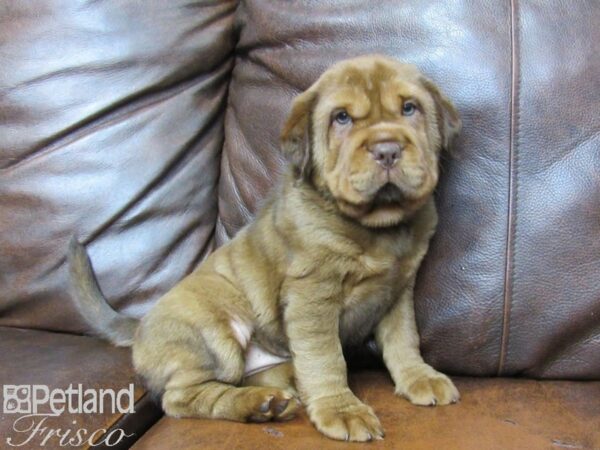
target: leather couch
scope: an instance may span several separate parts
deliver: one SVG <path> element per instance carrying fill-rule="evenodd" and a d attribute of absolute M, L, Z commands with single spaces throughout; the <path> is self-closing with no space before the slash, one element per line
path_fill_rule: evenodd
<path fill-rule="evenodd" d="M 119 389 L 135 383 L 135 412 L 48 416 L 45 427 L 20 448 L 38 448 L 49 430 L 85 429 L 96 443 L 118 428 L 131 437 L 99 446 L 105 448 L 174 449 L 187 448 L 341 448 L 346 445 L 321 437 L 303 416 L 285 424 L 247 424 L 166 418 L 133 373 L 128 349 L 115 348 L 91 336 L 69 299 L 65 258 L 67 243 L 74 232 L 87 244 L 100 284 L 116 309 L 140 317 L 167 290 L 250 220 L 285 163 L 278 149 L 278 134 L 292 97 L 309 86 L 332 61 L 364 53 L 385 53 L 419 65 L 455 101 L 465 125 L 451 155 L 446 156 L 437 196 L 441 222 L 417 281 L 416 306 L 425 360 L 455 377 L 463 398 L 458 405 L 440 408 L 419 408 L 393 396 L 391 382 L 379 363 L 354 354 L 351 382 L 358 395 L 374 407 L 388 433 L 385 441 L 369 444 L 372 448 L 491 449 L 600 448 L 600 4 L 595 0 L 564 1 L 506 0 L 301 1 L 153 0 L 0 0 L 0 383 L 4 385 L 44 385 L 52 389 L 77 384 L 96 389 Z M 25 441 L 28 422 L 14 428 L 18 415 L 6 411 L 6 390 L 0 417 L 0 449 Z M 42 448 L 61 448 L 57 435 L 49 436 Z"/>

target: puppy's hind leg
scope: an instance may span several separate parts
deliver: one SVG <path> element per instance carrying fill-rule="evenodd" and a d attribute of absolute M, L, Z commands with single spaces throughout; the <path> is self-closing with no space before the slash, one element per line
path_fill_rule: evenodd
<path fill-rule="evenodd" d="M 293 365 L 291 361 L 288 361 L 263 370 L 245 377 L 242 382 L 242 386 L 262 386 L 277 387 L 297 395 L 294 379 Z"/>
<path fill-rule="evenodd" d="M 263 387 L 253 386 L 241 387 L 217 381 L 210 381 L 198 384 L 175 386 L 170 382 L 163 396 L 163 408 L 168 415 L 178 417 L 183 416 L 222 419 L 243 422 L 263 422 L 271 420 L 287 420 L 293 417 L 298 408 L 297 401 L 290 392 L 274 387 Z"/>
<path fill-rule="evenodd" d="M 279 388 L 288 394 L 293 397 L 286 406 L 284 413 L 277 415 L 276 420 L 284 421 L 294 418 L 296 413 L 301 405 L 295 385 L 294 380 L 293 366 L 291 362 L 286 362 L 251 375 L 244 378 L 242 382 L 242 386 L 261 386 L 273 388 Z"/>
<path fill-rule="evenodd" d="M 136 368 L 146 379 L 153 390 L 162 392 L 162 406 L 167 415 L 177 417 L 192 417 L 221 419 L 244 422 L 248 421 L 261 422 L 272 420 L 285 420 L 291 417 L 298 407 L 292 393 L 277 387 L 251 386 L 239 387 L 244 373 L 244 350 L 229 327 L 224 327 L 222 323 L 203 323 L 201 331 L 197 328 L 198 324 L 183 324 L 180 317 L 169 323 L 163 318 L 155 324 L 160 327 L 160 332 L 155 328 L 152 319 L 142 326 L 133 350 Z"/>
<path fill-rule="evenodd" d="M 163 395 L 163 408 L 168 415 L 176 417 L 198 417 L 231 420 L 238 422 L 265 422 L 269 420 L 285 420 L 292 418 L 297 409 L 296 401 L 291 393 L 275 387 L 268 387 L 252 386 L 240 387 L 219 381 L 208 381 L 197 384 L 181 383 L 187 374 L 183 373 L 181 377 L 170 381 Z"/>

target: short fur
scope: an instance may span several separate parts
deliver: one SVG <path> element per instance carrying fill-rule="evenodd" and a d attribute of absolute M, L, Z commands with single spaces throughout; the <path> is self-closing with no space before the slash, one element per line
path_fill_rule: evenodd
<path fill-rule="evenodd" d="M 162 395 L 162 406 L 169 416 L 204 417 L 242 421 L 285 420 L 291 418 L 299 406 L 292 381 L 314 424 L 327 437 L 343 440 L 364 441 L 383 438 L 383 430 L 372 409 L 356 398 L 349 388 L 342 347 L 361 343 L 373 333 L 396 387 L 396 393 L 419 405 L 450 404 L 460 397 L 450 379 L 426 364 L 421 357 L 413 304 L 414 278 L 436 227 L 437 217 L 432 195 L 438 179 L 438 155 L 460 128 L 460 118 L 449 100 L 414 67 L 383 56 L 373 55 L 342 61 L 324 73 L 314 85 L 296 98 L 281 136 L 283 150 L 290 162 L 290 168 L 254 221 L 239 232 L 234 239 L 213 253 L 192 273 L 161 298 L 140 323 L 132 337 L 133 326 L 105 304 L 81 245 L 72 244 L 70 264 L 75 298 L 85 318 L 103 336 L 122 345 L 132 340 L 135 370 L 145 378 L 150 389 Z M 253 345 L 293 362 L 245 378 L 245 353 Z M 373 150 L 379 142 L 396 144 L 402 150 L 394 167 L 387 169 L 375 160 Z M 417 106 L 413 114 L 404 114 L 401 107 L 408 101 Z M 349 124 L 335 118 L 342 109 L 352 118 Z"/>

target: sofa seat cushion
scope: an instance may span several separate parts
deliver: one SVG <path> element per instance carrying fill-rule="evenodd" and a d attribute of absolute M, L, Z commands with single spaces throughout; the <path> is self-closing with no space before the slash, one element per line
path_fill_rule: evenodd
<path fill-rule="evenodd" d="M 597 425 L 600 421 L 600 382 L 537 381 L 516 379 L 480 378 L 457 378 L 456 383 L 463 397 L 459 404 L 446 407 L 417 407 L 393 395 L 393 384 L 384 371 L 364 371 L 350 376 L 350 385 L 358 396 L 372 406 L 383 424 L 386 434 L 385 440 L 368 444 L 369 449 L 494 449 L 503 450 L 511 448 L 532 449 L 568 448 L 593 449 L 600 447 L 600 431 Z M 358 448 L 324 438 L 311 425 L 303 413 L 302 416 L 285 423 L 244 424 L 221 421 L 163 418 L 146 433 L 134 446 L 134 450 L 157 449 L 266 449 L 321 449 Z"/>
<path fill-rule="evenodd" d="M 162 411 L 142 387 L 133 370 L 129 349 L 116 348 L 96 338 L 34 330 L 0 327 L 0 383 L 2 387 L 2 409 L 0 413 L 0 449 L 21 444 L 19 448 L 62 448 L 60 441 L 64 437 L 63 444 L 71 440 L 68 448 L 88 448 L 90 439 L 98 445 L 102 439 L 108 444 L 120 443 L 109 448 L 126 448 L 160 417 Z M 33 395 L 42 400 L 46 394 L 45 387 L 50 393 L 49 397 L 58 399 L 54 405 L 56 410 L 66 407 L 65 411 L 55 416 L 45 416 L 53 413 L 48 402 L 40 403 L 37 412 L 43 415 L 33 416 L 34 401 L 27 401 Z M 71 406 L 51 394 L 54 389 L 68 390 L 71 384 L 73 390 Z M 108 389 L 114 390 L 116 401 L 115 413 Z M 78 413 L 74 411 L 85 407 L 87 411 L 99 411 L 101 404 L 104 412 Z M 104 400 L 94 401 L 95 393 Z M 93 448 L 108 448 L 102 444 Z M 99 395 L 101 388 L 107 395 Z M 119 412 L 132 409 L 133 413 Z M 68 411 L 69 406 L 73 408 L 72 413 Z M 11 385 L 17 388 L 16 394 Z"/>

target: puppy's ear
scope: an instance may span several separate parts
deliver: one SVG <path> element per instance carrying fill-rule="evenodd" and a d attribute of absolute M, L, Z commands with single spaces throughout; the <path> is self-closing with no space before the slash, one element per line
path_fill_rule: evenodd
<path fill-rule="evenodd" d="M 424 77 L 421 77 L 421 82 L 433 98 L 436 106 L 436 111 L 438 119 L 438 125 L 441 141 L 441 148 L 448 150 L 452 140 L 460 131 L 462 124 L 458 111 L 451 102 L 438 88 L 432 81 Z"/>
<path fill-rule="evenodd" d="M 286 158 L 294 168 L 298 178 L 308 177 L 311 170 L 312 135 L 311 122 L 312 110 L 317 99 L 316 90 L 310 89 L 295 97 L 291 109 L 280 136 L 282 152 Z"/>

